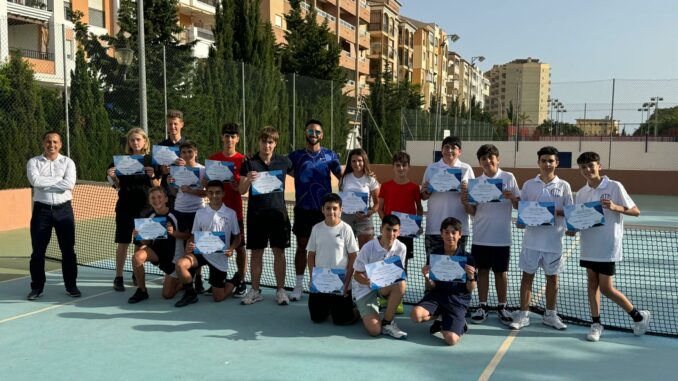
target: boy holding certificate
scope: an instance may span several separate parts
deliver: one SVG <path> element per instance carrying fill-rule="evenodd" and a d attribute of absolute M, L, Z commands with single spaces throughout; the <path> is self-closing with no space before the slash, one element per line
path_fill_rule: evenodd
<path fill-rule="evenodd" d="M 322 210 L 326 220 L 315 225 L 312 229 L 307 246 L 308 256 L 307 262 L 310 275 L 310 291 L 308 305 L 311 320 L 316 323 L 324 322 L 330 314 L 333 322 L 336 325 L 345 325 L 354 323 L 359 317 L 354 309 L 350 284 L 353 273 L 353 267 L 358 249 L 358 244 L 350 225 L 341 220 L 342 201 L 339 195 L 331 193 L 324 196 Z"/>
<path fill-rule="evenodd" d="M 132 260 L 133 270 L 137 283 L 137 291 L 128 299 L 128 303 L 133 304 L 140 302 L 149 298 L 145 282 L 144 262 L 149 262 L 161 269 L 165 274 L 163 282 L 162 297 L 168 299 L 173 298 L 182 286 L 173 274 L 175 269 L 174 258 L 176 239 L 188 239 L 190 234 L 179 230 L 177 218 L 167 205 L 168 197 L 165 190 L 161 185 L 149 189 L 149 203 L 154 210 L 145 217 L 150 219 L 164 216 L 166 220 L 166 227 L 167 239 L 141 240 L 140 244 L 134 254 Z M 142 233 L 135 229 L 134 235 Z"/>
<path fill-rule="evenodd" d="M 404 273 L 403 264 L 406 259 L 406 246 L 397 239 L 400 229 L 400 219 L 393 215 L 387 215 L 382 219 L 381 236 L 366 243 L 360 251 L 354 265 L 353 294 L 356 305 L 368 334 L 375 337 L 381 334 L 389 335 L 397 339 L 407 339 L 407 334 L 398 327 L 394 319 L 398 305 L 402 302 L 406 289 L 406 282 L 402 277 Z M 376 286 L 377 279 L 370 279 L 367 273 L 367 269 L 370 265 L 379 267 L 373 273 L 378 271 L 385 275 L 380 270 L 396 269 L 401 275 L 394 277 L 382 276 L 388 285 L 383 284 Z M 382 320 L 380 317 L 378 299 L 379 295 L 387 299 L 387 306 Z M 401 267 L 399 271 L 394 266 Z"/>
<path fill-rule="evenodd" d="M 236 213 L 231 209 L 225 206 L 222 201 L 223 195 L 223 183 L 217 180 L 208 182 L 206 189 L 209 202 L 208 206 L 197 211 L 192 229 L 193 236 L 187 242 L 185 255 L 176 261 L 176 272 L 184 290 L 184 295 L 175 305 L 175 307 L 183 307 L 198 301 L 198 295 L 193 285 L 191 270 L 204 265 L 208 265 L 210 274 L 209 282 L 213 289 L 212 296 L 215 302 L 222 301 L 232 293 L 239 279 L 236 274 L 232 279 L 227 281 L 228 257 L 232 256 L 234 251 L 240 243 L 240 232 Z M 202 242 L 197 242 L 198 232 L 214 232 L 214 235 L 207 235 L 211 240 L 209 245 L 202 246 Z M 218 235 L 222 240 L 217 246 L 214 239 Z"/>
<path fill-rule="evenodd" d="M 581 174 L 588 183 L 578 191 L 576 199 L 577 203 L 600 201 L 603 207 L 603 212 L 605 219 L 604 225 L 581 230 L 581 249 L 580 266 L 586 268 L 588 281 L 588 298 L 591 311 L 592 323 L 587 339 L 591 341 L 598 341 L 603 331 L 600 319 L 600 297 L 601 293 L 621 307 L 630 315 L 634 322 L 633 333 L 640 336 L 648 329 L 651 318 L 651 311 L 640 311 L 627 299 L 625 295 L 614 287 L 613 283 L 616 267 L 616 263 L 622 259 L 623 215 L 636 216 L 640 215 L 640 211 L 628 194 L 622 184 L 600 175 L 600 156 L 594 152 L 584 152 L 578 157 L 577 162 Z"/>
<path fill-rule="evenodd" d="M 442 255 L 431 254 L 431 265 L 425 265 L 422 269 L 426 284 L 427 291 L 421 301 L 412 309 L 411 316 L 412 321 L 419 323 L 431 320 L 438 316 L 442 320 L 435 320 L 430 329 L 431 334 L 442 333 L 442 337 L 448 345 L 456 345 L 467 330 L 465 315 L 470 302 L 472 293 L 475 287 L 475 266 L 474 258 L 457 244 L 461 238 L 462 224 L 456 218 L 448 217 L 441 222 L 440 231 L 443 243 Z M 449 262 L 453 265 L 451 269 L 445 266 L 444 262 Z M 450 257 L 455 261 L 448 261 L 446 257 Z"/>
<path fill-rule="evenodd" d="M 476 193 L 464 187 L 462 194 L 462 202 L 473 218 L 473 242 L 471 250 L 478 270 L 478 293 L 480 306 L 471 316 L 471 323 L 481 324 L 486 320 L 488 310 L 487 303 L 489 287 L 489 272 L 493 270 L 498 303 L 497 315 L 501 323 L 509 325 L 512 321 L 512 317 L 506 307 L 507 299 L 508 276 L 507 272 L 509 266 L 511 239 L 511 218 L 512 208 L 518 208 L 519 196 L 520 192 L 515 178 L 512 173 L 503 171 L 499 168 L 499 152 L 496 146 L 489 143 L 480 147 L 476 154 L 483 173 L 477 180 L 479 184 L 489 180 L 495 182 L 482 184 L 495 191 L 493 200 L 487 201 L 490 197 L 471 203 L 470 201 Z M 497 188 L 492 189 L 496 183 Z"/>
<path fill-rule="evenodd" d="M 289 297 L 284 289 L 286 264 L 284 252 L 286 248 L 290 247 L 291 227 L 284 199 L 284 176 L 292 171 L 292 164 L 288 158 L 274 153 L 279 137 L 279 133 L 275 128 L 268 126 L 262 129 L 259 134 L 259 152 L 244 162 L 240 170 L 241 178 L 239 187 L 241 195 L 249 192 L 247 214 L 247 239 L 246 247 L 251 250 L 251 268 L 252 286 L 241 300 L 241 304 L 248 305 L 263 300 L 260 290 L 260 281 L 262 272 L 264 251 L 269 244 L 274 256 L 274 271 L 277 289 L 276 296 L 276 303 L 280 305 L 289 305 Z M 274 171 L 278 172 L 283 178 L 281 192 L 273 192 L 265 194 L 254 194 L 253 189 L 257 180 L 266 174 L 271 175 Z"/>
<path fill-rule="evenodd" d="M 557 177 L 555 171 L 559 163 L 558 150 L 550 145 L 540 149 L 537 153 L 540 173 L 533 179 L 526 181 L 521 192 L 521 202 L 550 202 L 555 204 L 555 223 L 535 226 L 517 226 L 525 229 L 522 248 L 519 261 L 519 267 L 523 272 L 521 281 L 520 296 L 520 310 L 513 318 L 510 328 L 517 330 L 529 325 L 529 305 L 531 298 L 532 286 L 535 274 L 540 267 L 544 270 L 546 278 L 546 309 L 542 324 L 561 330 L 568 328 L 556 313 L 556 307 L 558 287 L 558 275 L 564 267 L 562 255 L 562 239 L 565 229 L 563 206 L 574 204 L 569 183 Z"/>

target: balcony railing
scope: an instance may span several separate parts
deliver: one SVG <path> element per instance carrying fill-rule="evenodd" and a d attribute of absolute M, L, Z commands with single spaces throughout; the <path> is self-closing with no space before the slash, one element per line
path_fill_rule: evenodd
<path fill-rule="evenodd" d="M 55 59 L 54 53 L 48 52 L 43 52 L 12 47 L 9 47 L 10 52 L 19 52 L 22 57 L 27 58 L 45 60 L 50 61 L 54 61 Z"/>
<path fill-rule="evenodd" d="M 354 26 L 348 22 L 342 19 L 340 19 L 340 24 L 345 27 L 349 29 L 350 30 L 355 31 L 355 26 Z"/>
<path fill-rule="evenodd" d="M 302 1 L 300 4 L 301 8 L 302 8 L 308 11 L 311 9 L 309 4 L 305 2 Z"/>
<path fill-rule="evenodd" d="M 49 8 L 46 0 L 8 0 L 9 2 L 18 4 L 38 9 L 47 10 L 51 11 L 52 9 Z"/>
<path fill-rule="evenodd" d="M 212 41 L 215 41 L 214 36 L 212 31 L 208 29 L 197 27 L 196 28 L 197 32 L 197 36 L 204 39 Z"/>
<path fill-rule="evenodd" d="M 216 7 L 216 4 L 218 0 L 198 0 L 198 1 L 207 5 L 213 6 Z"/>
<path fill-rule="evenodd" d="M 336 18 L 328 13 L 316 8 L 317 14 L 322 17 L 331 21 L 334 22 L 336 21 Z"/>

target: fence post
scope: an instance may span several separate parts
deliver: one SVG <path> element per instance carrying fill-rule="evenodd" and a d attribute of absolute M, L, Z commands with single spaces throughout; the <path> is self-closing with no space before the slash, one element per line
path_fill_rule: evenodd
<path fill-rule="evenodd" d="M 615 94 L 615 90 L 616 80 L 614 77 L 612 80 L 612 89 L 611 112 L 610 118 L 611 122 L 614 127 L 614 110 Z M 611 161 L 612 153 L 612 145 L 613 137 L 612 139 L 613 132 L 611 127 L 610 129 L 609 143 L 608 156 L 608 169 L 612 169 Z"/>
<path fill-rule="evenodd" d="M 71 158 L 70 145 L 70 135 L 69 112 L 69 101 L 68 80 L 68 76 L 66 49 L 66 37 L 65 35 L 66 25 L 62 23 L 62 56 L 63 76 L 64 98 L 65 115 L 66 135 L 66 148 L 67 156 Z"/>
<path fill-rule="evenodd" d="M 245 65 L 244 60 L 241 64 L 241 68 L 242 90 L 242 115 L 243 137 L 243 154 L 247 155 L 247 138 L 246 115 L 246 109 L 245 86 Z"/>
<path fill-rule="evenodd" d="M 330 149 L 334 151 L 333 142 L 333 135 L 334 115 L 334 107 L 333 84 L 333 80 L 329 83 L 331 83 L 331 91 L 330 98 L 331 102 L 330 117 Z"/>
<path fill-rule="evenodd" d="M 291 130 L 292 134 L 292 150 L 296 149 L 296 73 L 292 73 L 292 84 L 293 88 L 292 89 L 293 93 L 292 100 L 292 126 Z"/>
<path fill-rule="evenodd" d="M 146 81 L 145 47 L 144 18 L 144 9 L 143 0 L 137 0 L 138 38 L 138 46 L 139 52 L 138 56 L 139 64 L 139 80 L 140 102 L 140 124 L 144 131 L 148 134 L 147 98 Z"/>
<path fill-rule="evenodd" d="M 167 90 L 166 67 L 166 48 L 164 44 L 163 44 L 162 48 L 163 68 L 163 81 L 164 103 L 164 116 L 168 115 L 167 114 Z M 168 137 L 167 123 L 165 123 L 164 125 L 165 131 L 165 139 L 169 138 Z M 165 120 L 164 118 L 161 120 Z"/>

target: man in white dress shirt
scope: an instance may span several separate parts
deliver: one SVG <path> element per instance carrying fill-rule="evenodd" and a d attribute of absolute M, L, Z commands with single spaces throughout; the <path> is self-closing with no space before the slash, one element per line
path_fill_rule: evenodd
<path fill-rule="evenodd" d="M 81 294 L 76 285 L 77 271 L 76 255 L 74 250 L 75 240 L 75 230 L 73 209 L 71 204 L 72 192 L 76 182 L 76 168 L 74 162 L 69 158 L 60 154 L 62 143 L 59 133 L 54 131 L 48 131 L 43 136 L 43 154 L 30 159 L 27 164 L 27 177 L 33 189 L 33 208 L 30 226 L 32 253 L 30 262 L 31 284 L 31 290 L 27 297 L 28 300 L 34 300 L 42 296 L 46 279 L 44 267 L 45 261 L 45 253 L 51 237 L 52 228 L 55 229 L 62 256 L 62 273 L 67 295 L 80 298 Z"/>

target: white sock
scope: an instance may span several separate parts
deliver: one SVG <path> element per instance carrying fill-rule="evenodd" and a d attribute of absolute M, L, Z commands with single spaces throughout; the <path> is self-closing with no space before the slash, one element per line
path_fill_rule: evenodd
<path fill-rule="evenodd" d="M 545 316 L 556 316 L 556 310 L 548 310 L 548 308 L 545 312 Z"/>
<path fill-rule="evenodd" d="M 529 318 L 529 311 L 520 311 L 521 318 L 522 317 Z"/>
<path fill-rule="evenodd" d="M 303 283 L 304 275 L 296 275 L 296 286 L 299 287 L 303 287 Z"/>

